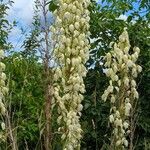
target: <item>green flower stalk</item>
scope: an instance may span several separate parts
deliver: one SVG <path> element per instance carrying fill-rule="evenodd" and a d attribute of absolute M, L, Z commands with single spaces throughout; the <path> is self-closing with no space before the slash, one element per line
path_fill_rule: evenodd
<path fill-rule="evenodd" d="M 81 115 L 81 111 L 83 107 L 81 103 L 83 99 L 83 95 L 82 95 L 85 91 L 85 86 L 82 78 L 86 76 L 86 69 L 84 65 L 89 57 L 89 49 L 90 47 L 88 39 L 89 35 L 89 21 L 90 19 L 89 14 L 88 7 L 90 3 L 90 0 L 58 0 L 58 4 L 59 8 L 54 12 L 55 19 L 55 23 L 51 30 L 53 34 L 52 37 L 54 40 L 55 45 L 54 52 L 55 58 L 57 63 L 57 67 L 55 70 L 54 81 L 55 79 L 54 88 L 54 92 L 55 102 L 58 107 L 58 111 L 59 115 L 57 121 L 60 126 L 59 131 L 63 133 L 61 137 L 62 141 L 64 150 L 69 150 L 80 149 L 80 140 L 82 136 L 82 131 L 81 126 L 79 120 Z"/>
<path fill-rule="evenodd" d="M 5 130 L 5 124 L 2 117 L 5 115 L 6 109 L 4 103 L 5 96 L 8 92 L 8 89 L 5 84 L 6 76 L 5 72 L 4 74 L 5 68 L 5 64 L 1 62 L 1 61 L 4 57 L 4 52 L 1 48 L 0 51 L 0 114 L 1 118 L 0 123 L 1 124 L 0 131 L 0 140 L 4 141 L 5 140 L 5 136 L 3 131 Z"/>
<path fill-rule="evenodd" d="M 129 141 L 127 139 L 128 135 L 129 137 L 130 129 L 130 116 L 133 105 L 132 107 L 133 101 L 139 98 L 138 91 L 137 93 L 136 87 L 136 83 L 135 78 L 137 77 L 138 73 L 142 71 L 142 70 L 141 66 L 137 65 L 136 62 L 138 58 L 140 51 L 139 47 L 134 47 L 132 51 L 130 48 L 130 44 L 128 34 L 126 30 L 124 28 L 124 32 L 120 35 L 118 44 L 116 43 L 112 43 L 109 45 L 113 46 L 112 50 L 108 53 L 106 54 L 105 58 L 104 58 L 106 62 L 104 65 L 106 68 L 105 72 L 107 77 L 110 79 L 108 88 L 105 90 L 103 95 L 102 96 L 102 100 L 107 101 L 105 100 L 109 99 L 111 103 L 111 108 L 110 113 L 109 120 L 112 125 L 113 129 L 113 135 L 111 141 L 113 146 L 114 144 L 114 150 L 121 150 L 127 148 L 129 144 L 128 145 Z"/>

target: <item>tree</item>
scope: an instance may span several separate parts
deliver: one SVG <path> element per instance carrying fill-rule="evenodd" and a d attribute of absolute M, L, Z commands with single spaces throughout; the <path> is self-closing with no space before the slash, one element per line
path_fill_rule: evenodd
<path fill-rule="evenodd" d="M 23 53 L 28 56 L 32 56 L 31 55 L 35 56 L 38 54 L 39 57 L 43 64 L 44 70 L 43 69 L 44 78 L 43 78 L 45 93 L 45 98 L 44 96 L 45 101 L 44 108 L 43 107 L 44 113 L 45 123 L 43 137 L 44 135 L 44 141 L 45 149 L 47 150 L 52 149 L 52 116 L 51 102 L 52 100 L 52 86 L 53 80 L 52 71 L 53 61 L 52 54 L 52 50 L 50 38 L 50 29 L 49 31 L 50 22 L 48 19 L 49 15 L 50 16 L 49 12 L 47 8 L 47 0 L 38 0 L 36 1 L 35 2 L 35 13 L 33 25 L 34 26 L 34 30 L 32 30 L 31 35 L 24 41 L 24 45 L 23 45 L 25 49 Z M 40 14 L 42 14 L 42 17 L 40 17 Z"/>
<path fill-rule="evenodd" d="M 149 65 L 149 37 L 148 39 L 149 31 L 149 26 L 148 28 L 149 20 L 149 13 L 148 2 L 142 5 L 143 1 L 137 5 L 140 7 L 135 8 L 134 1 L 103 1 L 100 5 L 94 2 L 89 9 L 91 10 L 91 19 L 90 23 L 91 39 L 91 43 L 90 58 L 86 66 L 91 69 L 89 69 L 87 77 L 85 81 L 87 91 L 85 95 L 86 99 L 83 103 L 84 105 L 82 119 L 83 128 L 88 128 L 88 130 L 85 130 L 85 135 L 83 141 L 83 147 L 87 147 L 90 149 L 100 149 L 98 148 L 107 149 L 107 145 L 109 142 L 110 132 L 109 128 L 107 117 L 108 119 L 110 105 L 107 103 L 104 104 L 101 100 L 102 90 L 107 87 L 107 80 L 104 76 L 103 72 L 103 68 L 101 64 L 101 61 L 106 52 L 110 51 L 109 44 L 112 41 L 116 41 L 123 28 L 127 26 L 128 30 L 130 39 L 131 47 L 136 46 L 140 47 L 141 52 L 138 63 L 142 66 L 143 70 L 137 80 L 141 82 L 137 84 L 140 97 L 137 107 L 136 111 L 138 114 L 136 120 L 136 127 L 134 137 L 134 147 L 141 149 L 140 148 L 144 147 L 144 136 L 149 139 L 147 130 L 148 124 L 140 118 L 145 118 L 145 120 L 148 120 L 146 116 L 148 115 L 147 110 L 145 112 L 145 104 L 149 108 L 147 96 L 149 95 L 149 84 L 144 82 L 148 80 L 148 76 L 149 72 L 147 69 Z M 118 19 L 120 15 L 124 14 L 128 15 L 127 20 Z M 145 93 L 141 92 L 140 85 L 144 89 Z M 144 135 L 143 136 L 139 136 L 139 132 Z M 143 126 L 144 123 L 147 126 Z M 124 7 L 128 5 L 129 7 Z M 144 108 L 143 110 L 141 106 Z M 124 5 L 122 4 L 127 3 Z M 143 111 L 142 113 L 141 108 Z"/>

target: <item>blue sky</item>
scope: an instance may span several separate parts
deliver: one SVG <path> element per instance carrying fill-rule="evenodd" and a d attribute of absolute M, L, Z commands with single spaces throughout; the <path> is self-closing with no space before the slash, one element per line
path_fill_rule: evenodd
<path fill-rule="evenodd" d="M 15 50 L 16 48 L 17 52 L 22 44 L 23 39 L 24 41 L 24 35 L 20 34 L 22 33 L 21 28 L 23 28 L 26 32 L 25 31 L 26 35 L 30 30 L 32 27 L 32 20 L 34 9 L 33 11 L 34 0 L 14 0 L 14 4 L 13 5 L 8 11 L 8 19 L 11 23 L 12 22 L 15 20 L 17 22 L 17 26 L 12 29 L 12 31 L 9 36 L 9 40 L 13 45 Z"/>

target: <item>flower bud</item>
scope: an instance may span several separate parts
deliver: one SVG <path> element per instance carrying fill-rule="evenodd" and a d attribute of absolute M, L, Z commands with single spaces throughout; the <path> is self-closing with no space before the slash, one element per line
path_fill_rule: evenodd
<path fill-rule="evenodd" d="M 74 31 L 74 27 L 71 23 L 71 25 L 69 25 L 69 29 L 73 34 Z"/>
<path fill-rule="evenodd" d="M 3 58 L 4 56 L 4 51 L 2 50 L 0 50 L 0 58 Z"/>
<path fill-rule="evenodd" d="M 110 123 L 113 123 L 114 121 L 114 116 L 112 115 L 110 115 L 109 118 Z"/>
<path fill-rule="evenodd" d="M 6 123 L 2 122 L 1 125 L 2 130 L 5 130 L 6 126 L 5 128 L 5 124 Z"/>

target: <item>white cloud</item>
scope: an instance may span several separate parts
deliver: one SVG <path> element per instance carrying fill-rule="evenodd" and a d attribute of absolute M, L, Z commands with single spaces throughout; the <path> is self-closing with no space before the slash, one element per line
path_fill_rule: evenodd
<path fill-rule="evenodd" d="M 9 18 L 12 22 L 15 18 L 16 21 L 21 21 L 25 24 L 23 25 L 30 25 L 32 22 L 33 15 L 34 9 L 33 11 L 34 0 L 14 0 L 14 3 L 12 7 L 11 6 L 9 11 L 8 12 Z"/>
<path fill-rule="evenodd" d="M 21 46 L 24 39 L 24 36 L 26 35 L 23 35 L 21 29 L 20 30 L 21 26 L 23 29 L 27 29 L 27 33 L 30 29 L 31 25 L 34 12 L 33 8 L 34 4 L 34 0 L 14 0 L 14 2 L 13 6 L 11 6 L 7 13 L 8 13 L 8 19 L 11 23 L 12 22 L 15 20 L 17 22 L 18 22 L 17 26 L 13 27 L 13 30 L 12 28 L 10 35 L 9 33 L 9 37 L 8 41 L 12 43 L 15 49 L 20 49 L 20 45 Z"/>

